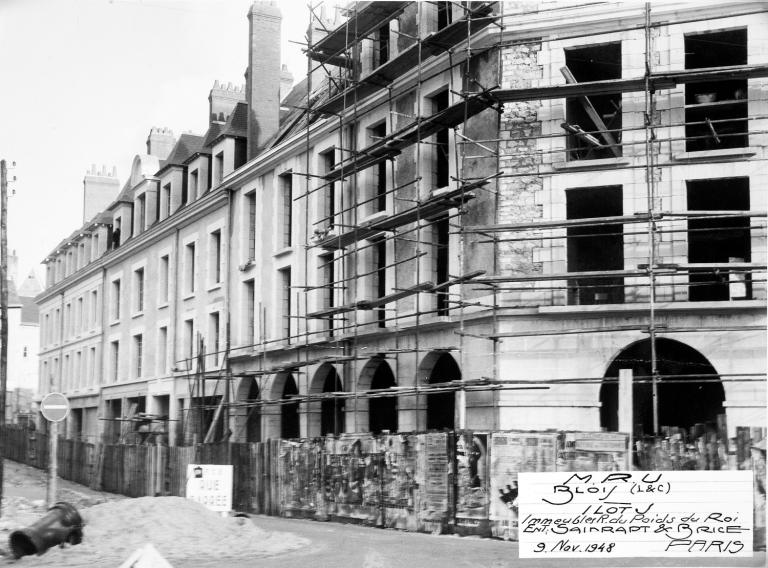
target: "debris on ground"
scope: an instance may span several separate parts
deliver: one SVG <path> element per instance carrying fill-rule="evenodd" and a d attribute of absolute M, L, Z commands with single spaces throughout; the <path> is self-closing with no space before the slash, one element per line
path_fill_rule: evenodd
<path fill-rule="evenodd" d="M 228 559 L 257 558 L 275 555 L 305 546 L 310 541 L 289 533 L 270 533 L 258 528 L 248 519 L 220 515 L 193 501 L 180 497 L 142 497 L 133 499 L 125 499 L 98 504 L 79 511 L 85 522 L 83 541 L 80 545 L 51 549 L 42 556 L 21 558 L 20 563 L 27 558 L 34 562 L 34 566 L 86 566 L 90 568 L 101 566 L 117 567 L 145 544 L 152 544 L 159 554 L 172 565 L 185 566 L 189 559 L 219 559 L 224 566 Z"/>

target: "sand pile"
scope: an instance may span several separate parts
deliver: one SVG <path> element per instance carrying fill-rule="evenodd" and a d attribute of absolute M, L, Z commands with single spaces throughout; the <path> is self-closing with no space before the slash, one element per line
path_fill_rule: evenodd
<path fill-rule="evenodd" d="M 27 556 L 18 561 L 20 565 L 39 566 L 117 566 L 134 551 L 147 543 L 152 543 L 162 556 L 175 566 L 183 567 L 190 564 L 184 559 L 220 559 L 225 566 L 225 559 L 265 557 L 281 553 L 309 544 L 307 540 L 289 533 L 270 533 L 258 528 L 247 518 L 223 517 L 199 504 L 181 497 L 143 497 L 99 504 L 79 511 L 86 522 L 83 541 L 80 545 L 51 549 L 42 556 Z"/>

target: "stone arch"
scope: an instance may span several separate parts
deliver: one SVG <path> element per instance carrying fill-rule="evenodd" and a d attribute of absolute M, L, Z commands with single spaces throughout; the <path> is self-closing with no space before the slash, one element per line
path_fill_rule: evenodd
<path fill-rule="evenodd" d="M 433 385 L 453 381 L 461 380 L 462 376 L 458 363 L 448 351 L 432 351 L 426 355 L 419 366 L 419 376 L 428 384 Z M 426 402 L 426 426 L 427 430 L 455 429 L 455 391 L 428 394 Z"/>
<path fill-rule="evenodd" d="M 320 403 L 320 421 L 319 428 L 321 437 L 330 434 L 337 435 L 345 431 L 345 402 L 343 398 L 334 397 L 332 398 L 323 398 Z M 310 388 L 310 394 L 317 394 L 333 392 L 340 392 L 344 390 L 342 379 L 334 366 L 329 363 L 324 363 L 317 369 L 312 380 Z"/>
<path fill-rule="evenodd" d="M 256 404 L 261 398 L 261 390 L 255 376 L 246 376 L 241 379 L 236 392 L 236 401 L 240 403 L 246 403 L 242 406 L 238 406 L 235 415 L 235 431 L 242 434 L 245 442 L 257 442 L 261 441 L 261 418 L 262 414 L 260 406 Z"/>
<path fill-rule="evenodd" d="M 296 438 L 300 437 L 300 431 L 299 402 L 294 402 L 282 403 L 278 405 L 280 417 L 280 428 L 279 437 L 285 439 Z M 271 400 L 283 400 L 295 398 L 299 395 L 299 391 L 297 383 L 292 373 L 288 372 L 280 372 L 275 375 L 270 391 L 271 395 Z"/>
<path fill-rule="evenodd" d="M 158 170 L 160 165 L 159 159 L 155 156 L 146 154 L 137 154 L 134 158 L 131 168 L 129 180 L 129 188 L 133 188 L 145 179 L 149 177 L 153 177 Z"/>
<path fill-rule="evenodd" d="M 675 378 L 662 378 L 657 385 L 659 426 L 673 426 L 688 428 L 697 424 L 704 424 L 715 428 L 718 414 L 724 413 L 725 391 L 719 377 L 714 382 L 710 376 L 705 383 L 695 379 L 701 375 L 717 375 L 715 368 L 700 352 L 686 344 L 669 338 L 656 338 L 657 371 L 661 375 Z M 605 373 L 605 378 L 616 378 L 620 369 L 632 369 L 634 377 L 647 377 L 651 375 L 650 339 L 643 339 L 627 346 L 612 360 Z M 637 382 L 633 383 L 633 424 L 645 434 L 653 434 L 653 403 L 651 382 Z M 600 419 L 602 427 L 615 432 L 618 428 L 618 386 L 615 380 L 603 382 L 600 389 Z"/>
<path fill-rule="evenodd" d="M 368 431 L 375 433 L 379 433 L 385 430 L 395 433 L 398 429 L 398 400 L 396 395 L 370 398 L 367 399 L 368 407 Z M 394 374 L 388 362 L 382 357 L 374 357 L 367 362 L 361 372 L 359 383 L 360 390 L 381 389 L 392 387 L 397 384 Z"/>

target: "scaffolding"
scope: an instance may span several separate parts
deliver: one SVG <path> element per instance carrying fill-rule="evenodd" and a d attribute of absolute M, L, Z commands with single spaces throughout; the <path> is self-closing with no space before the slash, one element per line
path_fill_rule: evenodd
<path fill-rule="evenodd" d="M 762 373 L 665 373 L 659 369 L 658 336 L 675 333 L 744 333 L 764 331 L 763 327 L 738 321 L 716 326 L 673 325 L 660 312 L 660 304 L 725 294 L 730 302 L 765 297 L 765 263 L 752 260 L 748 253 L 723 260 L 667 261 L 680 253 L 660 252 L 660 244 L 717 235 L 749 241 L 764 238 L 766 212 L 751 208 L 749 201 L 731 210 L 710 205 L 663 207 L 659 186 L 663 170 L 685 164 L 729 162 L 764 144 L 766 132 L 749 126 L 768 117 L 747 112 L 747 89 L 722 100 L 706 100 L 711 86 L 768 77 L 768 65 L 731 64 L 670 71 L 654 70 L 655 31 L 666 23 L 652 17 L 651 4 L 640 7 L 642 23 L 622 22 L 609 30 L 586 30 L 567 39 L 642 29 L 645 44 L 642 76 L 585 80 L 566 65 L 561 70 L 565 84 L 548 84 L 545 79 L 512 86 L 503 69 L 505 49 L 550 41 L 546 38 L 507 39 L 505 33 L 525 12 L 500 13 L 504 3 L 464 2 L 354 2 L 341 25 L 327 30 L 319 5 L 310 5 L 306 106 L 293 131 L 305 129 L 305 171 L 292 173 L 303 181 L 303 191 L 292 200 L 304 203 L 303 282 L 290 282 L 292 310 L 286 315 L 291 363 L 266 364 L 278 341 L 266 341 L 264 331 L 256 353 L 257 368 L 223 374 L 227 387 L 216 410 L 244 409 L 249 415 L 264 408 L 303 404 L 309 414 L 322 414 L 320 435 L 342 433 L 345 411 L 357 419 L 370 413 L 369 401 L 414 398 L 415 430 L 466 427 L 466 393 L 490 393 L 494 429 L 498 427 L 499 394 L 508 390 L 536 391 L 566 384 L 617 384 L 617 377 L 576 377 L 566 380 L 513 380 L 502 375 L 500 345 L 507 339 L 634 332 L 648 335 L 651 367 L 633 381 L 651 386 L 653 405 L 652 434 L 660 434 L 658 385 L 685 381 L 765 383 Z M 499 217 L 506 179 L 552 180 L 575 172 L 621 172 L 643 170 L 646 206 L 636 213 L 552 215 L 524 212 L 513 224 Z M 634 316 L 642 322 L 629 325 L 585 325 L 509 331 L 499 321 L 516 308 L 576 306 L 635 303 Z M 558 132 L 505 128 L 505 108 L 566 98 L 580 124 L 567 115 Z M 620 239 L 622 266 L 589 268 L 568 262 L 535 262 L 535 252 L 594 244 L 596 239 Z M 465 370 L 466 338 L 487 342 L 487 377 L 424 376 L 419 362 L 430 352 L 454 354 L 460 370 Z M 237 400 L 230 388 L 239 377 L 255 377 L 262 393 L 265 378 L 281 374 L 298 378 L 296 392 L 269 399 Z M 361 363 L 386 361 L 393 368 L 389 383 L 360 385 Z M 456 395 L 456 420 L 441 421 L 429 415 L 427 397 Z M 325 149 L 323 164 L 311 130 L 320 120 L 335 124 L 336 143 Z M 622 93 L 642 100 L 642 124 L 621 124 Z M 658 93 L 686 86 L 685 103 L 678 109 L 658 107 Z M 662 162 L 662 148 L 732 149 Z M 361 146 L 360 120 L 376 113 L 385 119 L 367 132 L 368 143 Z M 522 268 L 502 265 L 502 256 L 513 249 L 528 257 Z M 433 329 L 449 330 L 455 339 L 442 345 L 424 339 Z M 503 161 L 511 152 L 531 160 L 517 170 Z M 325 368 L 324 385 L 312 384 L 309 367 Z M 477 269 L 477 247 L 489 252 L 489 266 Z M 467 329 L 482 314 L 487 333 Z M 472 210 L 479 203 L 493 211 L 483 217 Z M 312 199 L 324 213 L 312 219 Z M 354 431 L 369 431 L 369 424 L 353 423 Z M 445 77 L 440 92 L 433 89 L 437 77 Z M 403 369 L 416 370 L 402 385 Z M 405 85 L 397 79 L 410 74 L 414 78 Z M 400 18 L 416 22 L 404 30 Z M 495 124 L 493 137 L 482 124 Z M 615 105 L 608 112 L 600 98 Z M 430 172 L 421 164 L 436 164 Z"/>

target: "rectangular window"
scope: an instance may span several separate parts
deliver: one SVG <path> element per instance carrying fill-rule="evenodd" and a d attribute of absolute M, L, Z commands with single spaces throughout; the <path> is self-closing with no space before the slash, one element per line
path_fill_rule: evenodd
<path fill-rule="evenodd" d="M 210 233 L 210 273 L 214 284 L 220 283 L 221 281 L 221 233 L 220 229 Z"/>
<path fill-rule="evenodd" d="M 389 23 L 386 23 L 377 30 L 374 35 L 374 49 L 372 66 L 374 69 L 387 62 L 390 57 L 390 32 Z"/>
<path fill-rule="evenodd" d="M 195 263 L 196 247 L 194 241 L 185 245 L 185 279 L 186 291 L 191 294 L 195 292 Z"/>
<path fill-rule="evenodd" d="M 750 218 L 737 216 L 731 217 L 717 215 L 710 218 L 689 219 L 688 224 L 688 262 L 693 263 L 722 265 L 751 262 Z M 723 178 L 691 181 L 687 181 L 687 207 L 689 211 L 746 211 L 750 210 L 749 178 Z M 744 271 L 713 268 L 692 269 L 689 278 L 689 301 L 719 301 L 751 298 L 752 292 L 751 274 Z"/>
<path fill-rule="evenodd" d="M 90 318 L 90 323 L 92 327 L 98 326 L 98 291 L 94 289 L 91 293 Z"/>
<path fill-rule="evenodd" d="M 93 235 L 91 249 L 92 260 L 98 258 L 99 254 L 99 237 L 98 233 L 94 233 Z"/>
<path fill-rule="evenodd" d="M 43 324 L 41 331 L 42 343 L 43 345 L 47 345 L 50 341 L 51 332 L 50 319 L 50 314 L 45 314 Z"/>
<path fill-rule="evenodd" d="M 97 362 L 96 351 L 96 347 L 91 347 L 89 354 L 90 363 L 89 367 L 88 384 L 91 385 L 96 385 L 96 372 Z"/>
<path fill-rule="evenodd" d="M 387 196 L 387 168 L 388 162 L 384 160 L 372 166 L 372 185 L 373 193 L 372 197 L 373 203 L 373 212 L 380 212 L 386 210 Z M 369 129 L 369 136 L 373 144 L 384 139 L 387 134 L 386 127 L 386 123 L 384 122 Z"/>
<path fill-rule="evenodd" d="M 293 214 L 292 179 L 292 174 L 288 173 L 279 176 L 279 180 L 281 204 L 281 239 L 280 244 L 284 247 L 288 247 L 292 246 L 292 218 Z"/>
<path fill-rule="evenodd" d="M 324 286 L 322 290 L 322 309 L 332 309 L 335 305 L 335 273 L 334 254 L 330 253 L 319 257 L 320 263 L 320 269 L 322 272 L 322 285 Z M 334 321 L 333 315 L 326 319 L 326 328 L 330 335 L 333 335 Z"/>
<path fill-rule="evenodd" d="M 443 128 L 434 135 L 434 144 L 432 150 L 432 180 L 434 189 L 445 187 L 449 185 L 449 128 Z M 449 107 L 449 93 L 447 89 L 431 97 L 432 114 L 436 114 L 443 111 Z"/>
<path fill-rule="evenodd" d="M 748 136 L 748 121 L 747 78 L 691 83 L 685 85 L 686 151 L 698 151 L 745 147 L 749 145 Z M 685 69 L 691 69 L 746 65 L 748 61 L 747 36 L 747 28 L 723 31 L 692 34 L 685 36 Z"/>
<path fill-rule="evenodd" d="M 111 361 L 111 376 L 112 382 L 119 382 L 119 341 L 116 340 L 111 342 L 111 355 L 110 353 Z"/>
<path fill-rule="evenodd" d="M 448 1 L 437 1 L 437 26 L 438 30 L 442 29 L 446 27 L 452 23 L 452 11 L 451 6 L 452 2 Z"/>
<path fill-rule="evenodd" d="M 192 369 L 194 365 L 195 342 L 194 331 L 194 319 L 187 319 L 184 323 L 184 349 L 183 353 L 186 360 L 185 365 L 186 369 Z"/>
<path fill-rule="evenodd" d="M 375 242 L 372 247 L 373 263 L 373 296 L 375 299 L 384 297 L 387 291 L 386 274 L 386 241 L 382 239 Z M 386 327 L 386 306 L 382 306 L 376 309 L 378 327 L 382 328 Z"/>
<path fill-rule="evenodd" d="M 116 320 L 120 319 L 121 290 L 121 283 L 120 279 L 115 279 L 112 283 L 112 291 L 111 314 L 112 320 Z"/>
<path fill-rule="evenodd" d="M 146 194 L 143 194 L 137 198 L 137 234 L 143 232 L 147 225 L 146 222 Z"/>
<path fill-rule="evenodd" d="M 134 271 L 134 288 L 135 292 L 134 299 L 134 307 L 135 313 L 139 312 L 143 312 L 144 308 L 144 268 L 140 268 Z"/>
<path fill-rule="evenodd" d="M 601 95 L 594 95 L 587 97 L 571 97 L 566 100 L 566 120 L 563 127 L 569 134 L 567 140 L 568 160 L 596 159 L 618 157 L 622 155 L 621 141 L 622 135 L 622 97 L 620 93 Z M 597 81 L 607 81 L 621 78 L 622 66 L 621 43 L 608 43 L 564 50 L 566 65 L 562 70 L 567 83 Z"/>
<path fill-rule="evenodd" d="M 198 170 L 191 171 L 190 177 L 189 186 L 186 197 L 187 197 L 187 201 L 185 201 L 185 204 L 191 200 L 196 198 L 197 196 L 199 180 Z"/>
<path fill-rule="evenodd" d="M 134 364 L 135 378 L 138 378 L 142 377 L 143 367 L 142 369 L 143 361 L 143 338 L 142 334 L 138 334 L 134 336 Z"/>
<path fill-rule="evenodd" d="M 161 303 L 166 304 L 169 300 L 169 295 L 170 277 L 169 271 L 170 267 L 169 260 L 169 255 L 162 255 L 159 260 L 159 291 L 158 295 Z"/>
<path fill-rule="evenodd" d="M 623 224 L 603 224 L 574 227 L 568 227 L 567 232 L 567 262 L 568 272 L 594 272 L 624 269 L 624 261 Z M 596 187 L 572 189 L 566 190 L 566 202 L 567 216 L 568 220 L 621 216 L 623 209 L 621 186 Z M 624 303 L 623 277 L 604 276 L 574 278 L 569 281 L 568 298 L 569 304 L 582 305 Z"/>
<path fill-rule="evenodd" d="M 157 368 L 158 374 L 162 376 L 167 373 L 168 331 L 168 327 L 164 326 L 159 328 L 158 334 L 157 357 Z"/>
<path fill-rule="evenodd" d="M 215 156 L 215 162 L 214 166 L 215 166 L 216 185 L 219 185 L 223 179 L 224 175 L 223 171 L 224 169 L 224 155 L 222 151 Z"/>
<path fill-rule="evenodd" d="M 83 297 L 79 297 L 77 301 L 76 316 L 75 328 L 77 333 L 81 332 L 85 326 L 84 325 L 84 318 L 83 320 L 84 312 L 84 302 Z"/>
<path fill-rule="evenodd" d="M 246 195 L 246 213 L 248 217 L 247 223 L 248 229 L 248 241 L 247 246 L 248 256 L 247 260 L 254 260 L 256 256 L 256 196 L 255 191 Z"/>
<path fill-rule="evenodd" d="M 243 303 L 246 308 L 245 318 L 246 338 L 245 337 L 247 345 L 253 345 L 256 343 L 255 316 L 255 280 L 249 280 L 244 283 L 244 293 L 245 297 Z"/>
<path fill-rule="evenodd" d="M 438 285 L 445 283 L 450 279 L 449 272 L 450 249 L 449 246 L 449 216 L 444 216 L 434 221 L 433 226 L 434 260 L 435 279 Z M 442 316 L 448 315 L 449 305 L 449 289 L 441 289 L 436 292 L 436 305 L 437 315 Z"/>
<path fill-rule="evenodd" d="M 209 316 L 209 352 L 211 353 L 212 359 L 215 365 L 218 365 L 220 360 L 219 354 L 220 348 L 220 316 L 219 312 L 212 312 Z"/>
<path fill-rule="evenodd" d="M 172 193 L 171 191 L 172 187 L 170 182 L 163 187 L 163 203 L 164 207 L 163 214 L 163 218 L 169 217 L 171 213 L 171 197 Z"/>
<path fill-rule="evenodd" d="M 285 268 L 278 271 L 279 276 L 280 294 L 280 301 L 282 329 L 281 330 L 282 336 L 290 342 L 291 328 L 291 310 L 292 306 L 291 301 L 291 268 Z"/>
<path fill-rule="evenodd" d="M 336 208 L 335 182 L 323 182 L 325 185 L 322 193 L 323 199 L 323 226 L 331 229 L 334 227 Z M 335 166 L 335 149 L 330 149 L 320 154 L 320 166 L 323 175 L 327 174 L 333 170 Z"/>
<path fill-rule="evenodd" d="M 72 383 L 75 388 L 78 388 L 82 385 L 83 381 L 82 356 L 82 351 L 77 351 L 75 355 L 74 368 L 73 379 Z"/>
<path fill-rule="evenodd" d="M 65 307 L 65 322 L 64 327 L 67 338 L 72 335 L 72 313 L 71 304 L 67 303 Z"/>

